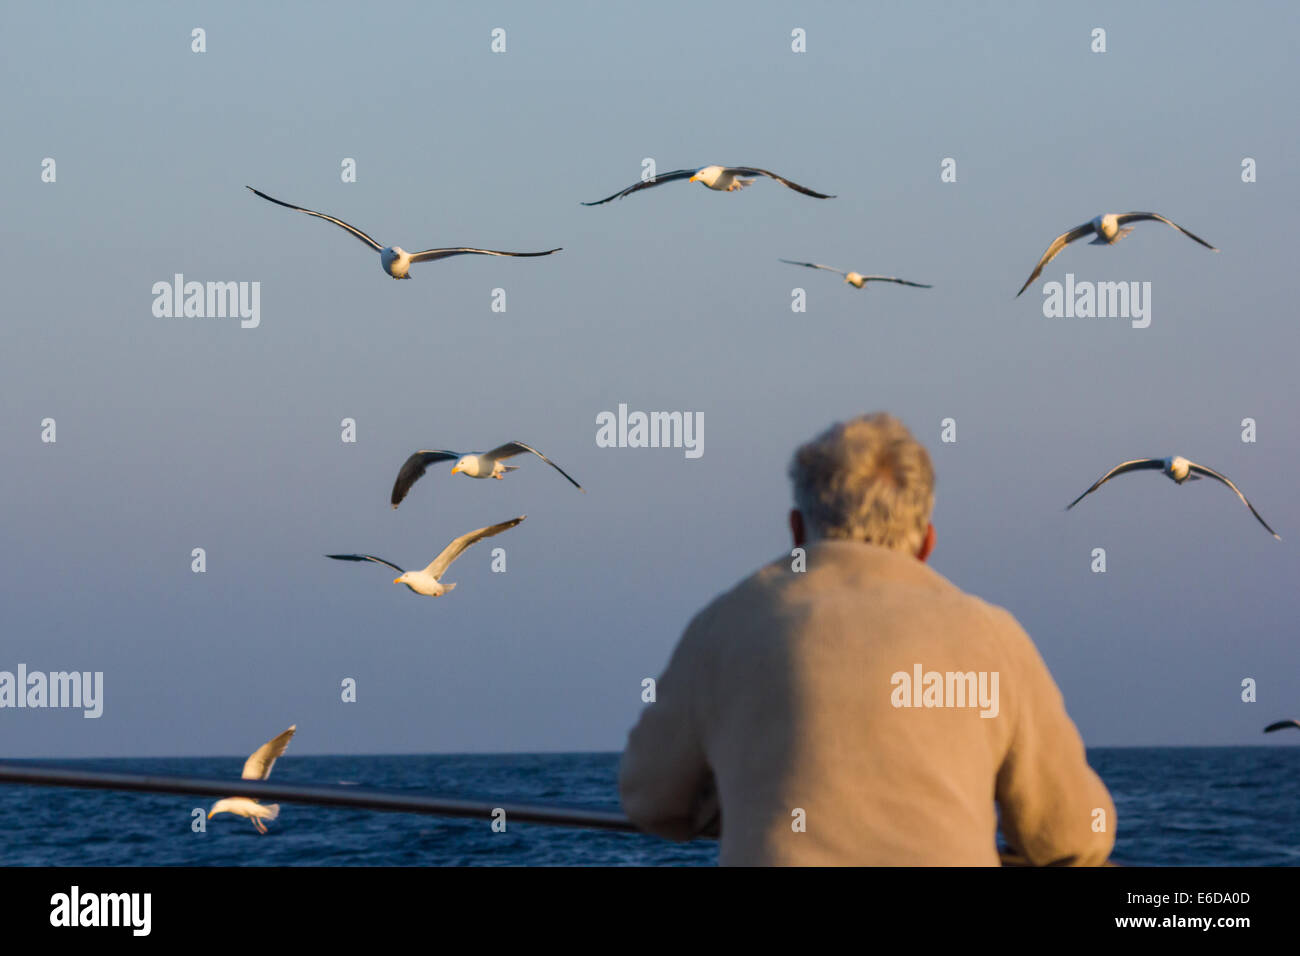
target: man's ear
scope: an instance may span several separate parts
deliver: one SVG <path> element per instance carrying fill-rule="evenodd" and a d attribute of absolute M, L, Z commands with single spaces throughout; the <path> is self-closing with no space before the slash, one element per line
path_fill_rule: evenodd
<path fill-rule="evenodd" d="M 916 555 L 917 559 L 924 563 L 931 554 L 934 548 L 936 539 L 936 532 L 932 523 L 927 525 L 927 530 L 921 546 Z"/>
<path fill-rule="evenodd" d="M 789 514 L 789 524 L 792 536 L 794 547 L 803 547 L 806 539 L 806 534 L 803 517 L 801 513 L 798 509 L 792 509 Z"/>

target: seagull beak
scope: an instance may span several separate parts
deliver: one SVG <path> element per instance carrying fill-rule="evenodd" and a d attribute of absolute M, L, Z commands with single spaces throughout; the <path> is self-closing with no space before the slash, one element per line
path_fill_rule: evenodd
<path fill-rule="evenodd" d="M 402 579 L 398 578 L 393 580 L 393 584 L 401 583 L 401 580 Z"/>
<path fill-rule="evenodd" d="M 697 177 L 693 174 L 688 180 L 688 182 L 692 183 L 696 181 L 697 181 Z"/>
<path fill-rule="evenodd" d="M 212 819 L 214 812 L 210 811 L 207 816 L 207 819 Z"/>
<path fill-rule="evenodd" d="M 455 474 L 459 472 L 461 470 L 459 465 L 453 466 L 451 473 L 451 474 Z"/>

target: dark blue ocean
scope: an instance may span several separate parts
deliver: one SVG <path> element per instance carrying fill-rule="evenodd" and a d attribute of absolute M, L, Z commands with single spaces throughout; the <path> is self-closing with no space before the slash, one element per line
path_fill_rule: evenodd
<path fill-rule="evenodd" d="M 510 822 L 505 833 L 493 833 L 487 820 L 455 820 L 405 814 L 321 808 L 285 803 L 268 836 L 260 836 L 248 820 L 224 814 L 208 822 L 206 833 L 191 832 L 192 808 L 209 806 L 213 799 L 0 784 L 0 865 L 712 865 L 718 848 L 713 840 L 680 845 L 637 835 Z M 1089 760 L 1111 789 L 1119 815 L 1114 862 L 1129 865 L 1300 865 L 1300 746 L 1220 748 L 1097 748 L 1089 751 Z M 578 804 L 617 810 L 616 753 L 571 754 L 285 757 L 276 763 L 274 780 L 281 783 L 339 784 L 499 801 Z M 243 758 L 88 760 L 57 764 L 88 769 L 209 777 L 238 776 Z"/>

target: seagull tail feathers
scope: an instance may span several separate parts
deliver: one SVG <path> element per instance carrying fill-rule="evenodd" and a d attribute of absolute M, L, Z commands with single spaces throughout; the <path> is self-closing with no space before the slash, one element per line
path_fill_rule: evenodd
<path fill-rule="evenodd" d="M 269 820 L 273 820 L 277 819 L 280 811 L 280 804 L 266 804 L 262 805 L 265 812 L 260 815 L 263 819 Z"/>

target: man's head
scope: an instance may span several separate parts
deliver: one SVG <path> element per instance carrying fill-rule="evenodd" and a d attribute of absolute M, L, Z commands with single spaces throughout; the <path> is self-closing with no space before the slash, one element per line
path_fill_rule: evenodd
<path fill-rule="evenodd" d="M 793 484 L 795 510 L 789 516 L 797 546 L 805 540 L 838 539 L 865 542 L 911 554 L 925 561 L 933 547 L 934 531 L 929 519 L 933 508 L 934 473 L 928 454 L 901 422 L 884 412 L 837 424 L 796 450 L 789 471 Z"/>

